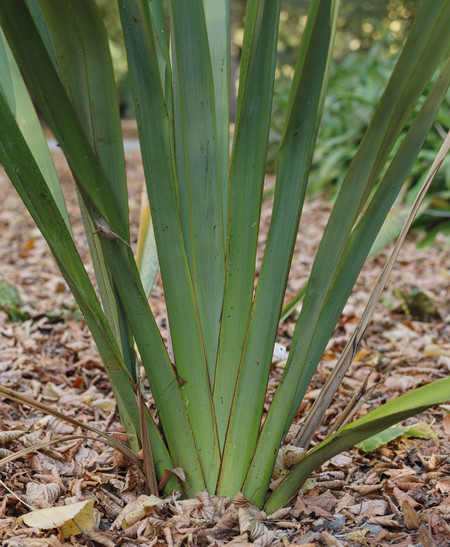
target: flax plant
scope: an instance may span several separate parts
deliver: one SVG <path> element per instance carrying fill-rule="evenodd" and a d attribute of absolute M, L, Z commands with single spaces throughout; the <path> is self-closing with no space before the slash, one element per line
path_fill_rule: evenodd
<path fill-rule="evenodd" d="M 303 441 L 304 455 L 272 494 L 267 490 L 276 459 L 310 381 L 368 253 L 427 136 L 449 84 L 450 4 L 444 0 L 424 0 L 387 86 L 343 182 L 315 258 L 286 366 L 263 426 L 261 421 L 275 340 L 325 97 L 339 9 L 339 0 L 312 0 L 298 55 L 278 156 L 273 213 L 257 285 L 254 291 L 255 266 L 274 82 L 280 0 L 251 0 L 247 2 L 234 136 L 230 152 L 230 0 L 121 0 L 118 4 L 127 54 L 146 185 L 138 265 L 131 248 L 123 142 L 107 35 L 94 0 L 1 0 L 0 5 L 0 161 L 48 243 L 94 337 L 133 448 L 151 447 L 157 477 L 178 466 L 184 469 L 185 481 L 172 475 L 164 490 L 179 489 L 188 497 L 202 490 L 233 497 L 239 490 L 255 504 L 271 512 L 289 501 L 313 469 L 330 457 L 394 423 L 448 399 L 450 378 L 439 380 L 392 401 L 340 429 L 333 436 L 306 452 L 319 420 L 308 419 Z M 30 95 L 58 141 L 73 174 L 97 280 L 96 291 L 79 256 L 58 180 Z M 150 258 L 153 229 L 169 321 L 172 348 L 166 348 L 147 300 L 156 263 Z M 143 404 L 137 358 L 143 365 L 159 415 L 154 419 Z M 367 323 L 365 318 L 343 356 L 345 368 Z M 438 72 L 422 106 L 411 121 L 416 104 Z M 400 144 L 398 138 L 406 124 L 410 128 Z M 331 395 L 328 386 L 318 411 Z M 391 162 L 387 161 L 394 146 L 398 149 Z"/>

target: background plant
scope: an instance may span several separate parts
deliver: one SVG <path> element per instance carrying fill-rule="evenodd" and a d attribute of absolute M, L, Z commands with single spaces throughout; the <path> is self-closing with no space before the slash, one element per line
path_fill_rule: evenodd
<path fill-rule="evenodd" d="M 233 143 L 230 155 L 229 6 L 226 2 L 134 0 L 119 4 L 149 201 L 170 326 L 171 348 L 165 347 L 148 303 L 147 262 L 139 270 L 130 244 L 126 179 L 117 95 L 105 28 L 93 0 L 5 0 L 0 6 L 0 22 L 7 41 L 2 38 L 0 113 L 0 160 L 47 241 L 95 339 L 134 451 L 144 445 L 148 470 L 151 449 L 158 478 L 173 467 L 183 467 L 187 480 L 179 482 L 173 474 L 164 489 L 181 488 L 188 497 L 203 489 L 230 497 L 240 490 L 255 503 L 271 511 L 287 502 L 312 470 L 334 454 L 407 417 L 448 398 L 449 378 L 430 384 L 385 405 L 346 426 L 304 456 L 270 496 L 266 495 L 276 457 L 363 263 L 428 134 L 450 82 L 450 61 L 442 66 L 450 47 L 450 7 L 447 2 L 425 1 L 377 109 L 342 182 L 310 276 L 285 371 L 264 424 L 260 427 L 277 328 L 325 98 L 340 2 L 316 0 L 311 3 L 293 78 L 277 160 L 277 178 L 272 219 L 257 286 L 254 292 L 255 263 L 273 95 L 280 3 L 272 0 L 250 0 L 247 5 Z M 16 61 L 31 94 L 65 154 L 74 177 L 97 280 L 99 300 L 76 249 L 62 195 L 42 132 Z M 159 414 L 155 422 L 143 402 L 137 357 L 141 359 Z M 347 365 L 371 315 L 367 312 L 345 351 L 343 361 Z M 414 114 L 415 107 L 435 73 L 439 73 L 420 109 Z M 427 180 L 428 186 L 443 160 L 440 156 Z M 397 141 L 406 124 L 410 125 L 404 138 Z M 377 297 L 388 274 L 377 288 Z"/>

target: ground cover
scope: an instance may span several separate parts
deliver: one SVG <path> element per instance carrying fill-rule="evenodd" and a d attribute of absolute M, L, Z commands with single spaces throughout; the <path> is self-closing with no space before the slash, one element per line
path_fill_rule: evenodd
<path fill-rule="evenodd" d="M 405 423 L 427 422 L 436 436 L 431 438 L 400 438 L 367 453 L 357 448 L 336 457 L 319 469 L 289 508 L 268 520 L 239 497 L 233 500 L 200 494 L 196 500 L 178 501 L 175 494 L 123 531 L 120 514 L 146 492 L 137 470 L 112 449 L 96 441 L 75 441 L 33 453 L 0 468 L 0 538 L 3 545 L 180 545 L 245 545 L 251 542 L 261 545 L 419 545 L 448 545 L 450 540 L 450 440 L 450 418 L 445 407 L 439 407 L 409 420 Z M 89 423 L 125 441 L 107 379 L 91 337 L 50 254 L 6 176 L 0 174 L 0 281 L 8 281 L 16 287 L 23 303 L 16 306 L 22 321 L 9 323 L 11 309 L 5 305 L 0 313 L 0 383 L 59 409 L 64 414 Z M 448 376 L 450 369 L 450 240 L 438 235 L 434 247 L 416 249 L 413 235 L 406 243 L 381 302 L 348 375 L 327 415 L 319 435 L 323 437 L 371 371 L 370 384 L 376 383 L 387 371 L 390 375 L 374 390 L 362 411 L 426 383 Z M 309 407 L 355 326 L 384 263 L 388 249 L 372 259 L 361 274 L 302 405 L 302 411 Z M 20 438 L 0 433 L 2 456 L 59 435 L 76 434 L 73 426 L 3 399 L 0 403 L 0 430 L 6 432 L 22 431 Z M 95 498 L 96 530 L 64 540 L 56 530 L 45 530 L 16 523 L 16 518 L 35 508 L 56 506 Z M 287 293 L 291 297 L 301 288 L 306 277 L 331 207 L 323 195 L 306 204 Z M 133 243 L 136 239 L 142 171 L 137 152 L 128 152 L 127 159 Z M 70 174 L 59 152 L 54 153 L 77 240 L 84 238 Z M 159 279 L 150 300 L 161 329 L 167 322 Z M 268 395 L 268 404 L 283 370 L 283 361 L 274 361 Z M 255 516 L 268 529 L 255 541 L 245 529 Z M 294 323 L 288 320 L 280 327 L 279 342 L 289 349 Z M 263 207 L 260 243 L 262 249 L 270 218 L 270 200 Z M 426 306 L 414 306 L 413 296 L 419 290 L 429 298 Z M 80 246 L 84 259 L 88 260 L 87 244 Z M 295 422 L 287 439 L 294 435 L 299 424 Z"/>

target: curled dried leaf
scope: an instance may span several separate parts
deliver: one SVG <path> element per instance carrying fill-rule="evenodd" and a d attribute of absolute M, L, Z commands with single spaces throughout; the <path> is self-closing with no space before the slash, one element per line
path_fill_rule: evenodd
<path fill-rule="evenodd" d="M 240 533 L 249 532 L 249 538 L 253 541 L 259 538 L 268 532 L 268 528 L 260 521 L 253 516 L 247 509 L 240 508 L 238 513 L 239 519 Z"/>
<path fill-rule="evenodd" d="M 25 435 L 26 431 L 14 430 L 10 431 L 0 431 L 0 443 L 1 445 L 6 444 L 13 441 L 14 440 L 18 439 L 24 435 Z"/>
<path fill-rule="evenodd" d="M 154 512 L 157 505 L 168 503 L 167 501 L 153 495 L 149 496 L 142 495 L 137 498 L 137 499 L 126 506 L 123 510 L 121 515 L 123 518 L 120 523 L 121 527 L 125 529 L 133 525 L 133 524 Z M 119 516 L 116 521 L 121 517 Z"/>
<path fill-rule="evenodd" d="M 268 547 L 274 543 L 275 537 L 275 533 L 272 531 L 268 531 L 265 533 L 260 537 L 253 542 L 254 546 L 259 547 Z"/>
<path fill-rule="evenodd" d="M 279 449 L 272 475 L 273 480 L 286 476 L 293 467 L 302 460 L 305 454 L 305 449 L 294 445 L 287 445 L 283 446 Z"/>
<path fill-rule="evenodd" d="M 44 483 L 29 482 L 26 487 L 26 494 L 29 500 L 31 500 L 36 506 L 40 508 L 44 508 L 52 505 L 56 501 L 59 496 L 61 492 L 61 488 L 59 484 L 55 483 L 43 484 Z"/>

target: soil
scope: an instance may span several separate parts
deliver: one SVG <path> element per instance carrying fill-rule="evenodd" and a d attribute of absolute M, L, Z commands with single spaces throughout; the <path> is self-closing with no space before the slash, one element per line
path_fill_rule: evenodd
<path fill-rule="evenodd" d="M 250 505 L 240 494 L 233 500 L 201 493 L 193 500 L 182 500 L 174 493 L 158 505 L 146 509 L 124 530 L 122 525 L 124 509 L 141 507 L 145 488 L 137 469 L 111 448 L 94 440 L 77 439 L 32 451 L 0 467 L 0 536 L 2 546 L 69 545 L 318 545 L 335 546 L 422 545 L 426 547 L 450 545 L 450 405 L 441 405 L 405 422 L 404 426 L 422 422 L 429 425 L 425 439 L 402 436 L 369 452 L 356 448 L 337 456 L 318 469 L 290 505 L 270 518 Z M 0 313 L 0 384 L 60 410 L 63 414 L 107 431 L 123 442 L 125 438 L 118 417 L 108 381 L 92 339 L 46 245 L 4 173 L 0 171 L 0 189 L 3 203 L 0 212 L 0 281 L 8 281 L 16 287 L 23 302 L 13 323 L 6 307 Z M 439 234 L 433 247 L 418 249 L 414 234 L 406 242 L 363 341 L 315 440 L 321 440 L 369 375 L 369 385 L 377 384 L 359 414 L 414 388 L 449 375 L 450 367 L 450 240 Z M 344 310 L 287 438 L 292 438 L 352 332 L 392 246 L 368 261 Z M 3 397 L 0 401 L 0 458 L 58 436 L 80 434 L 75 426 Z M 323 197 L 306 202 L 287 291 L 288 299 L 297 293 L 306 278 L 332 205 Z M 95 526 L 82 535 L 63 536 L 63 528 L 19 523 L 15 519 L 36 509 L 57 507 L 94 499 Z M 77 205 L 71 175 L 59 151 L 53 152 L 81 256 L 89 265 L 89 254 Z M 130 150 L 127 154 L 132 240 L 135 246 L 143 175 L 138 153 Z M 160 278 L 151 296 L 151 306 L 164 335 L 166 317 Z M 295 324 L 294 313 L 280 326 L 279 341 L 289 350 Z M 268 406 L 282 373 L 284 362 L 274 360 L 267 396 Z M 260 246 L 262 251 L 269 223 L 271 200 L 267 199 L 263 207 Z M 427 308 L 415 307 L 413 295 L 425 293 Z"/>

